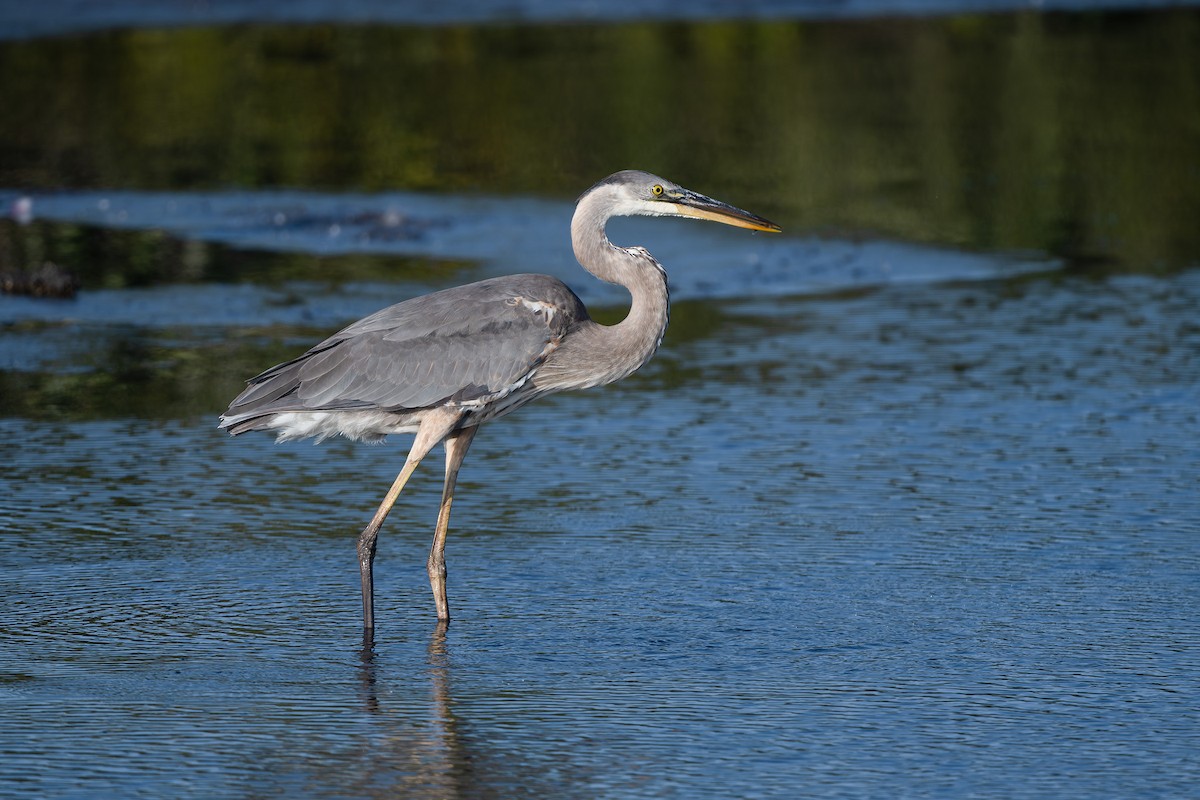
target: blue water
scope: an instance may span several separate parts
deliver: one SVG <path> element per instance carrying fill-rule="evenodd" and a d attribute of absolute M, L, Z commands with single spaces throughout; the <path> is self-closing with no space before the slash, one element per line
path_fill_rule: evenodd
<path fill-rule="evenodd" d="M 1185 81 L 1195 13 L 965 16 L 924 27 L 887 16 L 1022 8 L 1011 0 L 809 3 L 390 2 L 0 3 L 0 40 L 61 39 L 4 45 L 12 96 L 54 112 L 15 115 L 4 142 L 14 186 L 0 186 L 0 210 L 28 207 L 29 224 L 0 219 L 0 272 L 56 259 L 84 279 L 73 301 L 0 295 L 0 797 L 9 798 L 966 798 L 1200 797 L 1200 264 L 1190 229 L 1193 85 Z M 452 625 L 437 626 L 424 566 L 440 494 L 440 453 L 421 467 L 382 530 L 376 567 L 376 635 L 363 640 L 354 540 L 401 466 L 408 441 L 275 445 L 267 435 L 225 436 L 216 419 L 247 378 L 357 318 L 415 294 L 498 274 L 541 270 L 567 280 L 607 323 L 619 318 L 626 296 L 580 271 L 569 248 L 570 198 L 521 195 L 553 169 L 572 176 L 612 157 L 654 169 L 689 139 L 695 188 L 784 220 L 780 237 L 663 219 L 614 222 L 617 243 L 646 245 L 669 268 L 675 305 L 662 351 L 639 374 L 605 389 L 547 398 L 483 429 L 462 471 L 447 552 Z M 437 54 L 392 52 L 424 35 L 340 38 L 336 26 L 254 38 L 254 22 L 443 25 Z M 172 109 L 222 124 L 201 110 L 250 69 L 254 91 L 228 99 L 237 124 L 186 137 Z M 376 117 L 372 104 L 410 98 L 355 75 L 384 71 L 421 84 L 440 105 Z M 761 20 L 885 15 L 858 25 L 764 24 L 752 31 L 677 22 L 733 15 Z M 676 19 L 595 39 L 520 23 Z M 373 172 L 376 137 L 407 136 L 419 157 Z M 645 52 L 683 58 L 640 94 Z M 321 107 L 294 131 L 259 104 L 278 96 L 281 110 Z M 741 61 L 737 47 L 797 48 L 805 57 Z M 478 148 L 454 146 L 457 119 L 479 120 Z M 598 95 L 593 71 L 638 64 Z M 514 26 L 510 35 L 471 37 L 478 21 Z M 582 123 L 547 98 L 581 98 Z M 1040 10 L 1127 4 L 1046 0 Z M 180 47 L 169 29 L 211 25 Z M 802 96 L 811 114 L 772 113 Z M 575 56 L 583 45 L 612 48 L 600 59 Z M 516 92 L 551 79 L 566 90 Z M 468 102 L 441 87 L 480 90 Z M 97 101 L 131 113 L 95 114 Z"/>
<path fill-rule="evenodd" d="M 441 473 L 436 461 L 422 469 L 383 529 L 377 566 L 377 640 L 363 647 L 352 540 L 403 460 L 403 441 L 375 449 L 343 443 L 275 445 L 266 437 L 225 438 L 211 414 L 57 422 L 9 415 L 0 421 L 0 598 L 0 795 L 30 797 L 1002 797 L 1191 796 L 1200 774 L 1200 637 L 1195 612 L 1200 580 L 1199 417 L 1200 271 L 1152 277 L 1073 278 L 1067 275 L 913 282 L 772 297 L 678 303 L 664 350 L 639 376 L 603 390 L 554 397 L 483 429 L 464 469 L 447 553 L 454 623 L 438 631 L 423 570 Z M 141 334 L 216 347 L 204 326 Z M 311 303 L 342 308 L 336 291 Z"/>

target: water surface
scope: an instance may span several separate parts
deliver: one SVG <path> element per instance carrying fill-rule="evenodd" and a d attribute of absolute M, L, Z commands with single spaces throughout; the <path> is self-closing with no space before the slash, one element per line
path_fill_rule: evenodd
<path fill-rule="evenodd" d="M 683 304 L 676 316 L 706 315 L 714 333 L 672 340 L 643 376 L 605 391 L 558 397 L 486 429 L 465 471 L 448 554 L 455 621 L 443 635 L 435 628 L 422 567 L 436 502 L 436 468 L 423 470 L 384 530 L 378 564 L 380 635 L 371 654 L 360 650 L 352 537 L 398 465 L 403 450 L 226 439 L 206 416 L 71 424 L 5 419 L 4 660 L 6 792 L 138 796 L 300 793 L 312 796 L 719 796 L 870 795 L 885 783 L 919 795 L 1093 796 L 1118 783 L 1142 795 L 1183 796 L 1196 779 L 1197 571 L 1196 322 L 1200 285 L 1194 272 L 1169 279 L 1051 280 L 914 287 L 717 307 Z"/>
<path fill-rule="evenodd" d="M 0 797 L 252 797 L 1007 797 L 1189 797 L 1200 779 L 1200 623 L 1200 372 L 1195 11 L 1161 13 L 967 16 L 955 19 L 374 29 L 352 25 L 129 30 L 0 44 L 5 116 L 0 122 L 0 207 L 30 199 L 29 221 L 0 220 L 0 271 L 52 261 L 76 272 L 83 286 L 73 301 L 0 296 Z M 463 470 L 447 554 L 454 623 L 437 628 L 423 566 L 440 492 L 437 458 L 420 469 L 380 535 L 375 641 L 362 641 L 353 539 L 401 465 L 407 441 L 276 445 L 265 435 L 227 438 L 215 420 L 245 379 L 380 306 L 435 288 L 529 268 L 563 277 L 609 322 L 621 317 L 624 296 L 574 266 L 566 236 L 572 197 L 602 175 L 628 165 L 644 166 L 781 222 L 778 238 L 657 219 L 613 226 L 620 244 L 645 243 L 669 267 L 676 301 L 662 352 L 639 374 L 606 389 L 552 397 L 483 429 Z"/>

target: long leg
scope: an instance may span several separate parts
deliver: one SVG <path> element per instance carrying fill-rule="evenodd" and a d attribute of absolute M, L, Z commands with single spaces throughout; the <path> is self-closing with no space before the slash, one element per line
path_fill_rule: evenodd
<path fill-rule="evenodd" d="M 458 471 L 477 430 L 477 426 L 457 430 L 445 438 L 446 460 L 445 480 L 435 535 L 427 563 L 427 569 L 439 620 L 444 623 L 450 619 L 446 589 L 446 571 L 444 553 L 450 514 Z"/>
<path fill-rule="evenodd" d="M 373 629 L 373 563 L 378 532 L 400 493 L 420 462 L 437 443 L 446 436 L 462 415 L 452 411 L 439 409 L 430 413 L 422 420 L 404 466 L 378 508 L 373 518 L 363 530 L 358 538 L 357 549 L 360 566 L 364 620 L 364 629 Z"/>

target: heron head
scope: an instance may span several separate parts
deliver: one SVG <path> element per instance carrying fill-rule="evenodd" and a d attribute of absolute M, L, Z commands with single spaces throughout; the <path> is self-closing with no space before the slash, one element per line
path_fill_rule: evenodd
<path fill-rule="evenodd" d="M 650 173 L 636 170 L 625 170 L 609 176 L 584 193 L 580 200 L 595 192 L 606 192 L 610 203 L 609 214 L 613 216 L 670 216 L 696 218 L 759 231 L 780 232 L 779 226 L 759 216 L 690 190 Z"/>

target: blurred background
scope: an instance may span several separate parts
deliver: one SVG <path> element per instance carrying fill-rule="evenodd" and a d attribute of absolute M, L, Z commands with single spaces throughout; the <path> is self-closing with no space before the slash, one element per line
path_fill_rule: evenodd
<path fill-rule="evenodd" d="M 70 2 L 0 3 L 0 453 L 0 692 L 8 710 L 0 744 L 0 793 L 7 796 L 642 797 L 827 796 L 1185 796 L 1199 778 L 1197 730 L 1200 471 L 1200 7 L 1190 3 L 1006 2 L 476 3 Z M 448 554 L 456 624 L 437 634 L 422 570 L 441 468 L 430 464 L 394 511 L 379 544 L 381 642 L 362 646 L 352 540 L 403 460 L 404 446 L 284 445 L 216 432 L 217 418 L 248 378 L 361 316 L 416 294 L 505 272 L 544 271 L 568 281 L 607 323 L 623 316 L 625 295 L 583 273 L 571 257 L 568 229 L 575 196 L 621 168 L 645 169 L 780 223 L 777 238 L 666 220 L 614 222 L 615 242 L 646 245 L 669 269 L 676 303 L 662 353 L 641 374 L 601 392 L 555 397 L 484 430 L 465 469 Z"/>
<path fill-rule="evenodd" d="M 0 270 L 27 283 L 47 260 L 73 276 L 84 291 L 148 286 L 280 282 L 310 278 L 333 287 L 354 280 L 453 282 L 460 266 L 431 250 L 521 269 L 546 269 L 511 219 L 481 220 L 466 201 L 477 196 L 570 199 L 616 168 L 643 167 L 779 219 L 792 237 L 898 240 L 986 253 L 1029 254 L 1070 272 L 1158 274 L 1194 265 L 1200 232 L 1200 119 L 1197 15 L 1191 8 L 1075 13 L 1000 13 L 902 16 L 886 3 L 851 20 L 807 20 L 818 7 L 744 6 L 752 20 L 623 20 L 590 21 L 572 4 L 532 7 L 553 21 L 520 24 L 484 9 L 447 8 L 444 16 L 369 6 L 280 8 L 268 3 L 160 4 L 55 9 L 9 8 L 0 43 L 0 200 L 11 213 L 0 225 Z M 155 388 L 154 408 L 209 389 L 189 411 L 217 410 L 241 377 L 206 368 L 202 386 Z M 4 372 L 5 406 L 44 416 L 37 371 Z M 399 190 L 451 200 L 436 217 L 378 196 Z M 453 227 L 462 215 L 495 224 L 474 248 Z M 74 311 L 27 309 L 6 303 L 5 316 L 55 319 Z M 546 222 L 556 261 L 564 259 L 564 218 Z M 388 12 L 425 24 L 381 24 L 357 18 Z M 349 194 L 363 201 L 355 208 L 312 206 Z M 198 199 L 203 204 L 181 219 L 177 204 Z M 88 413 L 74 399 L 54 413 Z M 309 14 L 319 21 L 270 20 Z M 189 346 L 187 359 L 210 354 Z M 798 276 L 786 288 L 809 288 Z M 351 231 L 353 221 L 379 223 Z"/>

